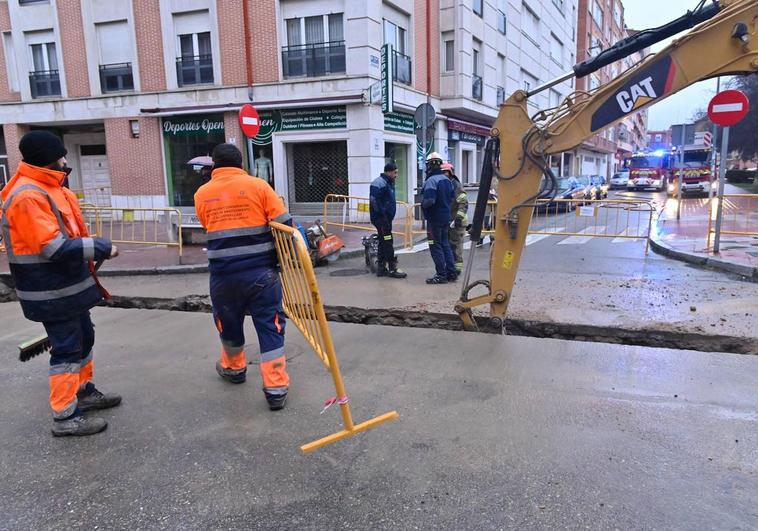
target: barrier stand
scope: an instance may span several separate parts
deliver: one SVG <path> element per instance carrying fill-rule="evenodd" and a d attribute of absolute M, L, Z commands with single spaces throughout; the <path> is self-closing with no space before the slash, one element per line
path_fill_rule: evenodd
<path fill-rule="evenodd" d="M 307 453 L 399 417 L 396 411 L 389 412 L 357 425 L 353 421 L 344 385 L 312 264 L 305 244 L 299 231 L 289 226 L 274 222 L 270 222 L 281 269 L 281 275 L 284 308 L 289 318 L 300 331 L 332 375 L 336 396 L 325 403 L 324 410 L 336 403 L 340 406 L 344 429 L 331 435 L 301 446 L 301 452 Z"/>
<path fill-rule="evenodd" d="M 344 230 L 349 229 L 370 232 L 376 232 L 375 228 L 370 221 L 370 198 L 335 194 L 326 194 L 323 204 L 323 225 L 328 231 L 330 227 L 336 227 Z M 409 224 L 412 220 L 412 206 L 403 201 L 396 201 L 397 209 L 406 212 L 396 215 L 395 221 L 403 220 L 403 226 L 401 231 L 393 229 L 392 234 L 403 238 L 403 247 L 408 248 L 414 247 Z"/>

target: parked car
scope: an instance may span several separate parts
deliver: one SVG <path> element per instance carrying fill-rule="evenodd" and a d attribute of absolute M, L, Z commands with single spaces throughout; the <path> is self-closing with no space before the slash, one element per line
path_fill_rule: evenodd
<path fill-rule="evenodd" d="M 624 170 L 613 175 L 610 180 L 610 189 L 626 189 L 628 184 L 629 176 L 629 170 Z"/>
<path fill-rule="evenodd" d="M 549 202 L 541 202 L 535 211 L 539 213 L 547 213 L 568 212 L 574 210 L 576 206 L 584 203 L 585 197 L 585 189 L 576 177 L 563 177 L 557 179 L 557 185 L 558 189 L 554 200 Z"/>

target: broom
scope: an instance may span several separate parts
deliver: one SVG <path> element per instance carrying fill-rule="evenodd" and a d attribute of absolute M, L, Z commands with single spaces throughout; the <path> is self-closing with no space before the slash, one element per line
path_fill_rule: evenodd
<path fill-rule="evenodd" d="M 21 362 L 25 362 L 39 355 L 49 351 L 53 347 L 47 335 L 41 335 L 26 341 L 18 345 L 19 351 L 19 359 Z M 104 261 L 102 259 L 95 264 L 94 271 L 98 270 Z M 95 278 L 98 285 L 102 288 L 96 276 Z M 109 294 L 106 298 L 110 298 Z"/>

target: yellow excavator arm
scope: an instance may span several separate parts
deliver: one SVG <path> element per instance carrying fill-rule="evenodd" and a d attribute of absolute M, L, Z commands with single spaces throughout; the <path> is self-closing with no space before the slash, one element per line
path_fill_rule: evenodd
<path fill-rule="evenodd" d="M 455 307 L 466 329 L 478 329 L 471 309 L 489 303 L 491 326 L 503 326 L 536 200 L 554 194 L 555 178 L 545 158 L 574 148 L 585 140 L 627 117 L 699 81 L 723 75 L 745 75 L 758 72 L 758 0 L 723 0 L 706 6 L 703 0 L 696 10 L 665 26 L 641 32 L 616 44 L 589 61 L 575 65 L 574 71 L 529 92 L 517 91 L 503 104 L 491 132 L 493 138 L 488 142 L 471 236 L 472 244 L 461 297 Z M 527 111 L 528 97 L 577 75 L 581 77 L 688 28 L 693 28 L 657 54 L 649 56 L 608 84 L 590 93 L 579 92 L 568 96 L 558 108 L 539 112 L 531 118 Z M 498 200 L 496 214 L 494 247 L 491 252 L 489 281 L 469 283 L 475 249 L 474 241 L 479 239 L 488 193 L 493 179 L 497 181 Z M 470 298 L 471 289 L 481 284 L 487 288 L 486 294 Z M 547 189 L 539 189 L 544 175 Z"/>

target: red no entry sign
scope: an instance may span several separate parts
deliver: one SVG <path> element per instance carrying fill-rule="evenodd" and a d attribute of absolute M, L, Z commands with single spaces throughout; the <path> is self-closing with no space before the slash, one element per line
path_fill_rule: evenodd
<path fill-rule="evenodd" d="M 733 126 L 743 119 L 748 112 L 749 108 L 749 101 L 746 95 L 742 92 L 738 90 L 725 90 L 713 97 L 708 106 L 708 115 L 712 122 L 718 125 L 725 126 Z"/>
<path fill-rule="evenodd" d="M 239 116 L 239 122 L 242 130 L 245 135 L 250 138 L 256 137 L 260 129 L 260 120 L 259 115 L 255 107 L 250 104 L 246 104 L 240 109 Z"/>

